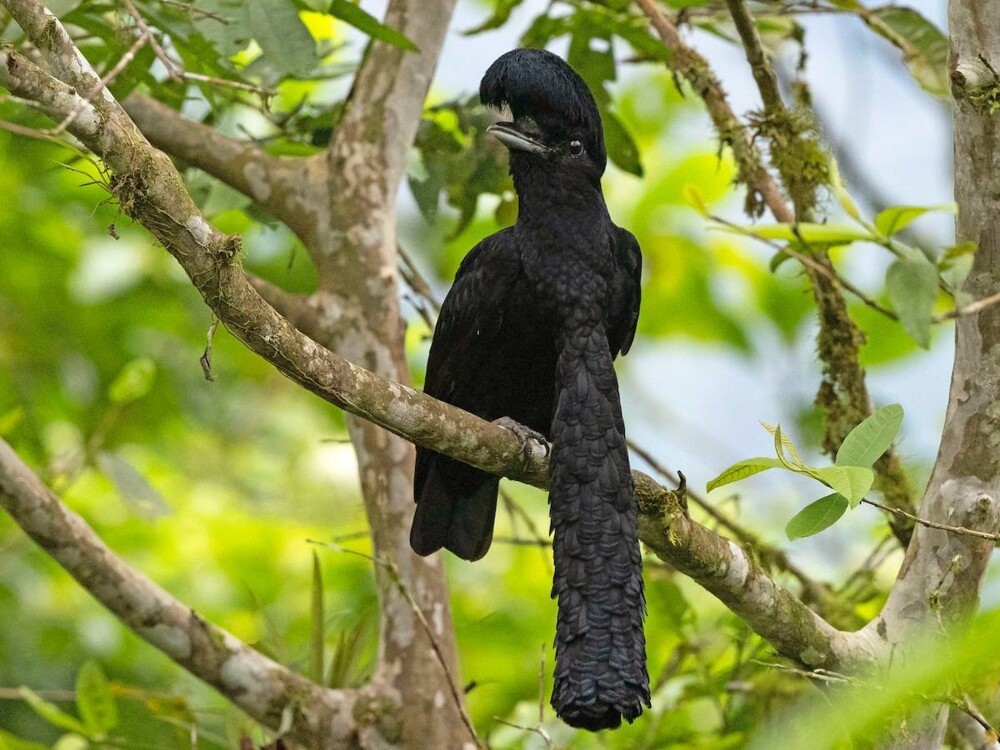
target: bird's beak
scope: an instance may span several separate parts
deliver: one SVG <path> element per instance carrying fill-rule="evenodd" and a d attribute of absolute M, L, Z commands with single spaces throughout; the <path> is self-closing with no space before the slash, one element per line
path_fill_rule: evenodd
<path fill-rule="evenodd" d="M 494 136 L 510 150 L 517 150 L 540 154 L 547 154 L 551 149 L 534 138 L 519 130 L 511 123 L 502 122 L 490 125 L 486 132 Z"/>

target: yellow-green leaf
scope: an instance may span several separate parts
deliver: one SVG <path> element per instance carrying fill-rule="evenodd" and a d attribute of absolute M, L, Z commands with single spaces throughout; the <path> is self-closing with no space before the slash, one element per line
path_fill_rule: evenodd
<path fill-rule="evenodd" d="M 81 722 L 73 716 L 61 710 L 58 706 L 42 698 L 30 688 L 22 686 L 17 690 L 23 699 L 39 717 L 59 728 L 82 734 L 87 734 L 87 730 Z"/>
<path fill-rule="evenodd" d="M 742 227 L 739 231 L 766 239 L 777 240 L 784 240 L 790 242 L 801 242 L 820 245 L 842 245 L 857 241 L 872 240 L 871 235 L 863 229 L 853 225 L 838 223 L 819 224 L 815 223 L 800 223 L 796 225 L 784 223 Z"/>
<path fill-rule="evenodd" d="M 111 692 L 109 683 L 104 673 L 96 662 L 88 661 L 81 668 L 77 676 L 76 687 L 76 695 L 77 709 L 90 737 L 104 736 L 118 724 L 118 713 L 115 699 Z"/>
<path fill-rule="evenodd" d="M 857 506 L 871 488 L 874 480 L 874 473 L 869 468 L 850 466 L 835 466 L 809 470 L 809 474 L 847 499 L 852 507 Z"/>
<path fill-rule="evenodd" d="M 875 218 L 875 226 L 883 235 L 891 236 L 901 231 L 914 221 L 929 212 L 946 212 L 953 213 L 957 210 L 955 204 L 946 204 L 935 206 L 892 206 L 881 211 Z"/>
<path fill-rule="evenodd" d="M 763 457 L 744 459 L 734 464 L 722 472 L 716 477 L 707 483 L 706 490 L 710 491 L 717 488 L 743 479 L 769 469 L 782 467 L 782 463 L 775 458 Z"/>
<path fill-rule="evenodd" d="M 804 467 L 799 452 L 789 436 L 781 431 L 780 425 L 774 425 L 762 420 L 761 424 L 775 439 L 775 449 L 779 459 L 787 468 L 800 469 Z M 783 451 L 787 451 L 792 460 L 788 463 L 785 459 Z"/>
<path fill-rule="evenodd" d="M 4 730 L 0 730 L 0 750 L 48 750 L 47 746 L 38 743 L 22 739 Z"/>
<path fill-rule="evenodd" d="M 325 622 L 323 592 L 323 581 L 322 572 L 318 556 L 314 549 L 313 558 L 311 610 L 310 653 L 311 679 L 317 683 L 322 683 L 325 657 L 324 653 L 325 641 Z"/>
<path fill-rule="evenodd" d="M 149 358 L 139 358 L 126 364 L 112 382 L 109 388 L 109 397 L 112 402 L 122 404 L 134 401 L 146 395 L 152 387 L 156 372 L 156 364 Z"/>

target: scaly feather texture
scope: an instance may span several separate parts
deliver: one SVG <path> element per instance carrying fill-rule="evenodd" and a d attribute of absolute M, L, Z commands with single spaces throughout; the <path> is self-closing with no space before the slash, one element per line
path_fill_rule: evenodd
<path fill-rule="evenodd" d="M 442 306 L 428 360 L 425 392 L 490 420 L 508 416 L 552 440 L 550 502 L 555 568 L 552 594 L 557 600 L 555 683 L 551 702 L 558 715 L 570 725 L 591 730 L 611 728 L 638 717 L 650 700 L 643 628 L 645 605 L 634 496 L 613 358 L 631 347 L 639 312 L 641 253 L 633 235 L 611 222 L 600 187 L 607 158 L 598 108 L 582 79 L 558 57 L 542 50 L 516 50 L 500 57 L 485 74 L 480 89 L 483 102 L 493 107 L 509 106 L 514 122 L 497 124 L 492 132 L 510 149 L 511 172 L 520 203 L 517 224 L 481 241 L 466 257 Z M 484 556 L 492 540 L 498 488 L 497 478 L 426 449 L 418 449 L 415 482 L 416 511 L 410 535 L 413 549 L 424 556 L 444 547 L 470 561 Z"/>
<path fill-rule="evenodd" d="M 550 512 L 554 543 L 555 572 L 552 592 L 558 603 L 555 682 L 551 701 L 558 715 L 573 726 L 594 730 L 619 726 L 622 716 L 632 722 L 650 700 L 643 628 L 645 605 L 635 505 L 617 383 L 607 340 L 600 319 L 580 311 L 567 322 L 557 367 L 558 399 L 552 427 L 553 448 L 550 465 Z"/>

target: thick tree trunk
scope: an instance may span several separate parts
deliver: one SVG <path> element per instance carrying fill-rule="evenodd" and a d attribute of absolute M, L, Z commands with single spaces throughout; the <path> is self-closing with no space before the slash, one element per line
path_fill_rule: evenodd
<path fill-rule="evenodd" d="M 955 165 L 955 197 L 958 204 L 957 241 L 977 243 L 973 266 L 963 286 L 961 303 L 996 294 L 1000 286 L 1000 119 L 978 103 L 984 91 L 1000 92 L 1000 82 L 980 58 L 1000 62 L 1000 8 L 994 0 L 952 0 L 950 7 L 951 70 L 955 103 L 954 157 Z M 960 317 L 956 324 L 956 351 L 945 424 L 937 460 L 919 512 L 920 517 L 948 524 L 996 532 L 1000 518 L 1000 307 L 991 306 L 976 315 Z M 977 611 L 981 586 L 994 546 L 991 541 L 918 526 L 882 614 L 864 630 L 887 648 L 892 660 L 926 657 L 911 645 L 932 630 L 961 626 Z M 928 749 L 942 746 L 948 710 L 937 704 L 910 718 L 889 744 L 893 747 Z"/>
<path fill-rule="evenodd" d="M 329 151 L 323 185 L 316 185 L 321 198 L 311 250 L 318 267 L 321 290 L 312 298 L 320 313 L 319 342 L 369 370 L 398 383 L 410 383 L 404 344 L 405 323 L 400 313 L 397 265 L 396 197 L 455 0 L 415 4 L 410 0 L 393 0 L 385 22 L 403 32 L 421 48 L 416 54 L 382 43 L 371 44 Z M 399 694 L 400 743 L 411 748 L 476 746 L 475 737 L 462 720 L 457 653 L 446 582 L 440 557 L 420 558 L 411 552 L 408 541 L 413 508 L 414 445 L 363 419 L 351 416 L 347 422 L 358 460 L 361 486 L 376 557 L 385 563 L 376 566 L 380 605 L 380 659 L 373 685 L 385 692 Z"/>

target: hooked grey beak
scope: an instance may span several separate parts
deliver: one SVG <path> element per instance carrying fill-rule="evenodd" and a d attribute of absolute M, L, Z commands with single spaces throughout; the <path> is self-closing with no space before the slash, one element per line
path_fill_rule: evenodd
<path fill-rule="evenodd" d="M 517 150 L 540 154 L 547 154 L 552 149 L 517 129 L 512 123 L 501 122 L 490 125 L 486 132 L 494 136 L 510 150 Z"/>

